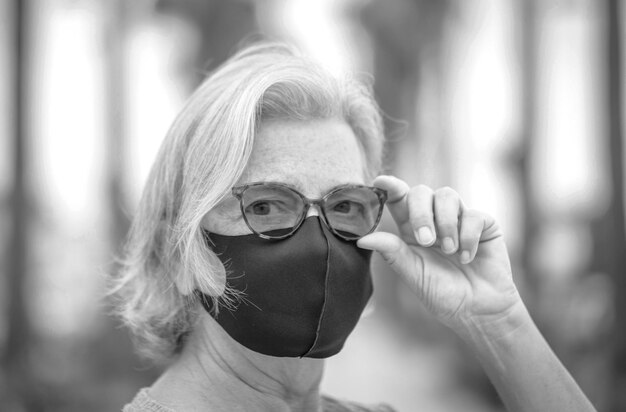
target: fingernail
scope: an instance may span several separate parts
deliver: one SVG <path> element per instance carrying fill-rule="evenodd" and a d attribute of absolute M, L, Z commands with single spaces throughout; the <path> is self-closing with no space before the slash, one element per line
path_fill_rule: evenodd
<path fill-rule="evenodd" d="M 450 237 L 445 237 L 443 240 L 442 244 L 442 248 L 445 253 L 453 253 L 455 250 L 455 245 L 453 239 Z"/>
<path fill-rule="evenodd" d="M 425 226 L 419 228 L 417 235 L 418 239 L 421 244 L 427 245 L 433 242 L 434 238 L 433 239 L 433 234 L 429 227 Z"/>
<path fill-rule="evenodd" d="M 470 252 L 466 250 L 465 250 L 461 253 L 460 258 L 460 262 L 464 264 L 469 263 L 470 259 Z"/>

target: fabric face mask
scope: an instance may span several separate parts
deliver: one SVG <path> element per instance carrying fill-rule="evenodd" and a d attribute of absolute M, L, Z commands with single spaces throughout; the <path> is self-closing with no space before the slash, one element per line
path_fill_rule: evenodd
<path fill-rule="evenodd" d="M 306 219 L 295 233 L 286 239 L 276 240 L 262 239 L 256 235 L 228 236 L 205 232 L 208 244 L 226 266 L 228 286 L 244 293 L 244 297 L 233 311 L 221 307 L 216 320 L 233 339 L 251 350 L 271 356 L 324 358 L 329 357 L 339 352 L 358 321 L 363 310 L 373 291 L 369 265 L 371 251 L 358 248 L 355 241 L 346 241 L 333 235 L 316 215 Z M 200 293 L 202 305 L 211 314 L 211 298 Z"/>

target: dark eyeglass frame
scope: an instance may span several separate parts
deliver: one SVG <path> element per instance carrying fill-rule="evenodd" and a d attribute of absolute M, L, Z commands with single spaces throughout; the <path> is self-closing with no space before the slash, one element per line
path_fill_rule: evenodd
<path fill-rule="evenodd" d="M 305 196 L 289 185 L 283 182 L 254 182 L 239 186 L 233 187 L 231 191 L 233 196 L 239 200 L 241 213 L 246 224 L 251 231 L 261 238 L 266 239 L 278 240 L 286 238 L 294 234 L 304 221 L 309 209 L 313 205 L 318 206 L 322 220 L 327 228 L 335 235 L 347 241 L 353 241 L 373 232 L 377 227 L 380 221 L 387 198 L 387 191 L 380 188 L 370 186 L 354 184 L 346 184 L 334 188 L 321 198 L 317 199 L 311 199 Z M 243 194 L 249 187 L 261 186 L 278 187 L 286 189 L 300 197 L 304 203 L 304 207 L 302 212 L 293 228 L 287 234 L 272 236 L 256 231 L 249 222 L 245 212 Z M 367 233 L 357 236 L 346 236 L 337 231 L 330 225 L 326 216 L 325 207 L 326 201 L 334 194 L 339 191 L 346 189 L 356 189 L 363 188 L 371 190 L 376 194 L 380 204 L 376 220 L 372 227 Z"/>

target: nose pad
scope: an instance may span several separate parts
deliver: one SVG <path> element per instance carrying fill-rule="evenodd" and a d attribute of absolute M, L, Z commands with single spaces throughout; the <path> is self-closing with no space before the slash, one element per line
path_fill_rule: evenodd
<path fill-rule="evenodd" d="M 316 205 L 312 204 L 309 208 L 305 217 L 307 218 L 311 216 L 320 216 L 320 210 L 318 205 Z"/>

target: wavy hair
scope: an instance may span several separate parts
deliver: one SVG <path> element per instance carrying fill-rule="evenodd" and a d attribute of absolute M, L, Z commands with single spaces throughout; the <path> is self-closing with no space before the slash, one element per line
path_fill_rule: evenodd
<path fill-rule="evenodd" d="M 221 304 L 227 304 L 232 297 L 225 288 L 225 268 L 215 254 L 206 245 L 199 227 L 203 216 L 223 199 L 238 180 L 249 159 L 255 135 L 262 121 L 282 118 L 296 120 L 320 119 L 333 117 L 344 119 L 351 127 L 363 150 L 366 178 L 372 178 L 380 171 L 383 140 L 382 120 L 369 86 L 352 76 L 334 77 L 290 46 L 278 43 L 258 43 L 242 49 L 208 76 L 191 96 L 175 119 L 164 140 L 149 175 L 123 252 L 121 269 L 113 279 L 110 292 L 116 299 L 116 313 L 131 330 L 138 353 L 155 362 L 168 360 L 181 349 L 185 337 L 192 329 L 197 316 L 196 289 L 214 297 L 213 307 L 216 312 Z"/>

